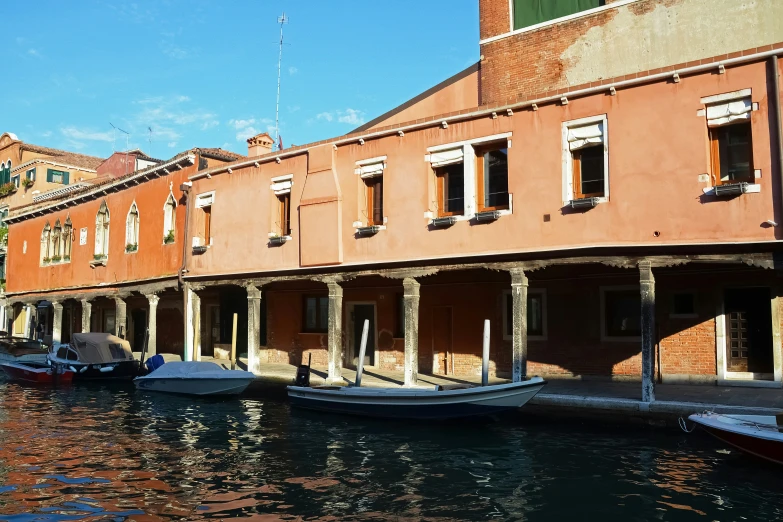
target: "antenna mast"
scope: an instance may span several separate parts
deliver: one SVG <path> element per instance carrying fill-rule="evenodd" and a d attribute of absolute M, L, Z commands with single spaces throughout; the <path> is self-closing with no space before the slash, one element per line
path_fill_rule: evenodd
<path fill-rule="evenodd" d="M 278 17 L 278 22 L 280 25 L 280 34 L 279 51 L 278 68 L 277 89 L 276 108 L 275 131 L 275 143 L 274 145 L 275 149 L 279 149 L 279 115 L 280 95 L 281 73 L 282 54 L 283 46 L 283 28 L 284 24 L 288 23 L 288 19 L 285 14 L 285 12 L 283 12 L 282 16 Z"/>
<path fill-rule="evenodd" d="M 152 140 L 152 131 L 151 127 L 148 127 L 149 135 L 149 140 L 148 138 L 149 146 L 148 151 L 150 156 L 152 156 L 151 142 Z"/>
<path fill-rule="evenodd" d="M 129 133 L 120 128 L 119 128 L 115 126 L 110 122 L 110 124 L 115 131 L 118 130 L 126 135 L 125 168 L 125 174 L 128 174 L 128 163 L 129 141 Z"/>

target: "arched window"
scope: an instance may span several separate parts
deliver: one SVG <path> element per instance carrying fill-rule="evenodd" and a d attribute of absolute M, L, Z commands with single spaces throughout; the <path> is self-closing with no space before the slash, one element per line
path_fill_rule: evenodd
<path fill-rule="evenodd" d="M 138 208 L 134 201 L 131 206 L 126 219 L 126 245 L 125 249 L 126 253 L 138 251 L 139 216 Z"/>
<path fill-rule="evenodd" d="M 4 181 L 4 183 L 10 183 L 11 181 L 11 175 L 12 163 L 10 159 L 6 162 Z"/>
<path fill-rule="evenodd" d="M 50 250 L 51 228 L 48 221 L 44 226 L 41 237 L 40 258 L 41 265 L 49 263 L 50 259 Z"/>
<path fill-rule="evenodd" d="M 174 243 L 175 239 L 176 213 L 176 208 L 177 204 L 172 192 L 170 192 L 164 206 L 164 244 Z"/>
<path fill-rule="evenodd" d="M 54 228 L 52 232 L 51 239 L 52 246 L 51 251 L 51 262 L 58 262 L 62 260 L 62 255 L 61 251 L 62 243 L 62 227 L 59 219 L 57 219 Z"/>
<path fill-rule="evenodd" d="M 109 233 L 110 213 L 105 201 L 103 201 L 97 214 L 96 218 L 95 251 L 94 255 L 95 259 L 103 259 L 108 256 L 109 246 Z"/>
<path fill-rule="evenodd" d="M 69 262 L 71 257 L 71 250 L 73 238 L 72 229 L 73 231 L 72 223 L 69 215 L 64 223 L 62 239 L 63 251 L 63 261 Z"/>

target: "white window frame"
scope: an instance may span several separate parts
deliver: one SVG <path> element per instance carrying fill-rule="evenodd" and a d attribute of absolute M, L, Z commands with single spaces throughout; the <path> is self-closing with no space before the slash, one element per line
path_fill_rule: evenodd
<path fill-rule="evenodd" d="M 606 303 L 605 294 L 608 292 L 634 290 L 640 293 L 641 291 L 639 285 L 620 285 L 616 286 L 600 286 L 600 338 L 601 342 L 641 342 L 641 336 L 608 336 L 606 332 Z M 641 307 L 638 311 L 641 317 Z"/>
<path fill-rule="evenodd" d="M 96 214 L 95 233 L 96 233 L 94 251 L 94 255 L 98 255 L 108 259 L 111 215 L 108 205 L 103 201 Z M 105 219 L 105 232 L 98 229 L 98 219 L 104 207 L 106 208 Z M 99 237 L 100 239 L 100 252 L 99 249 Z"/>
<path fill-rule="evenodd" d="M 20 187 L 21 183 L 21 175 L 19 174 L 15 174 L 17 175 L 12 175 L 10 178 L 10 182 L 14 184 L 17 189 Z"/>
<path fill-rule="evenodd" d="M 48 265 L 51 261 L 51 224 L 47 221 L 44 226 L 42 230 L 40 244 L 41 244 L 41 248 L 39 256 L 39 262 L 40 266 L 44 266 Z M 48 257 L 50 261 L 45 261 L 43 260 Z"/>
<path fill-rule="evenodd" d="M 573 154 L 570 148 L 568 138 L 568 133 L 570 129 L 597 123 L 602 124 L 602 135 L 604 154 L 604 196 L 598 198 L 598 203 L 605 203 L 609 201 L 610 197 L 610 188 L 608 124 L 608 119 L 606 114 L 600 115 L 562 122 L 562 198 L 564 207 L 568 205 L 574 200 L 573 183 Z"/>
<path fill-rule="evenodd" d="M 512 131 L 494 135 L 429 147 L 424 159 L 428 165 L 431 178 L 437 183 L 435 169 L 432 165 L 432 155 L 440 152 L 462 148 L 463 152 L 463 164 L 464 204 L 463 215 L 452 216 L 458 221 L 466 221 L 474 218 L 477 211 L 477 176 L 475 146 L 506 140 L 508 150 L 512 145 Z M 509 208 L 499 211 L 501 216 L 513 214 L 513 200 L 512 195 L 509 191 Z M 430 212 L 428 216 L 430 225 L 434 216 Z"/>
<path fill-rule="evenodd" d="M 130 254 L 138 252 L 140 229 L 140 213 L 138 207 L 134 199 L 126 216 L 126 220 L 125 253 Z M 134 207 L 136 212 L 136 221 L 132 230 L 130 227 L 131 223 L 130 222 Z M 132 251 L 127 251 L 127 245 L 130 244 L 136 245 L 136 250 Z"/>
<path fill-rule="evenodd" d="M 355 174 L 364 179 L 382 176 L 387 166 L 387 156 L 383 156 L 356 161 Z M 366 168 L 372 166 L 379 166 L 379 169 L 375 169 L 372 173 L 366 173 L 364 172 Z M 376 171 L 380 169 L 380 173 Z"/>
<path fill-rule="evenodd" d="M 528 288 L 528 297 L 532 294 L 537 294 L 542 296 L 542 335 L 528 335 L 528 341 L 548 341 L 548 317 L 547 290 L 544 288 Z M 513 341 L 513 335 L 506 334 L 509 319 L 507 312 L 506 300 L 511 298 L 511 290 L 503 290 L 502 315 L 503 340 L 508 341 Z"/>
<path fill-rule="evenodd" d="M 210 192 L 205 192 L 197 195 L 195 201 L 195 208 L 202 208 L 208 206 L 212 206 L 214 203 L 215 195 L 215 191 L 208 191 Z"/>
<path fill-rule="evenodd" d="M 288 194 L 290 194 L 292 189 L 293 183 L 293 174 L 289 174 L 285 175 L 270 178 L 270 190 L 277 196 Z"/>
<path fill-rule="evenodd" d="M 164 217 L 163 244 L 166 244 L 165 239 L 172 230 L 175 234 L 176 239 L 176 212 L 178 204 L 171 190 L 165 201 L 163 209 Z M 171 208 L 171 213 L 170 217 L 167 217 L 167 213 Z M 173 206 L 169 204 L 173 202 Z"/>

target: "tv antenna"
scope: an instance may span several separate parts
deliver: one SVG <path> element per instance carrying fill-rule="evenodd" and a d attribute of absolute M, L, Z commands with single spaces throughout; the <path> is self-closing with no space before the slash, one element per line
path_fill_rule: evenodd
<path fill-rule="evenodd" d="M 112 127 L 115 131 L 119 131 L 125 134 L 126 136 L 125 167 L 125 174 L 128 174 L 128 162 L 129 140 L 129 133 L 120 128 L 115 126 L 110 122 L 109 122 Z"/>
<path fill-rule="evenodd" d="M 279 150 L 279 114 L 280 96 L 281 74 L 282 53 L 284 40 L 283 35 L 283 26 L 289 22 L 289 21 L 284 11 L 281 16 L 277 20 L 280 25 L 279 57 L 278 62 L 277 92 L 276 105 L 275 132 L 275 142 L 274 146 L 276 150 Z"/>
<path fill-rule="evenodd" d="M 148 142 L 149 144 L 148 153 L 151 157 L 152 153 L 151 145 L 152 137 L 152 131 L 151 127 L 148 127 L 149 135 Z"/>

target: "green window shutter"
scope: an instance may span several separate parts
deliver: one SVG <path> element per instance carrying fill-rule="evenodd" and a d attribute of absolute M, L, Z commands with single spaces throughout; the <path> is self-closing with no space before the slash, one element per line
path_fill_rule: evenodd
<path fill-rule="evenodd" d="M 26 178 L 34 181 L 35 179 L 36 169 L 34 168 L 30 169 L 26 172 Z"/>
<path fill-rule="evenodd" d="M 69 172 L 63 172 L 62 175 L 62 183 L 66 185 L 70 184 L 69 183 Z"/>
<path fill-rule="evenodd" d="M 46 177 L 47 182 L 53 182 L 54 172 L 52 169 L 47 169 L 47 179 Z"/>
<path fill-rule="evenodd" d="M 514 29 L 520 29 L 566 16 L 605 5 L 605 0 L 514 0 Z"/>

